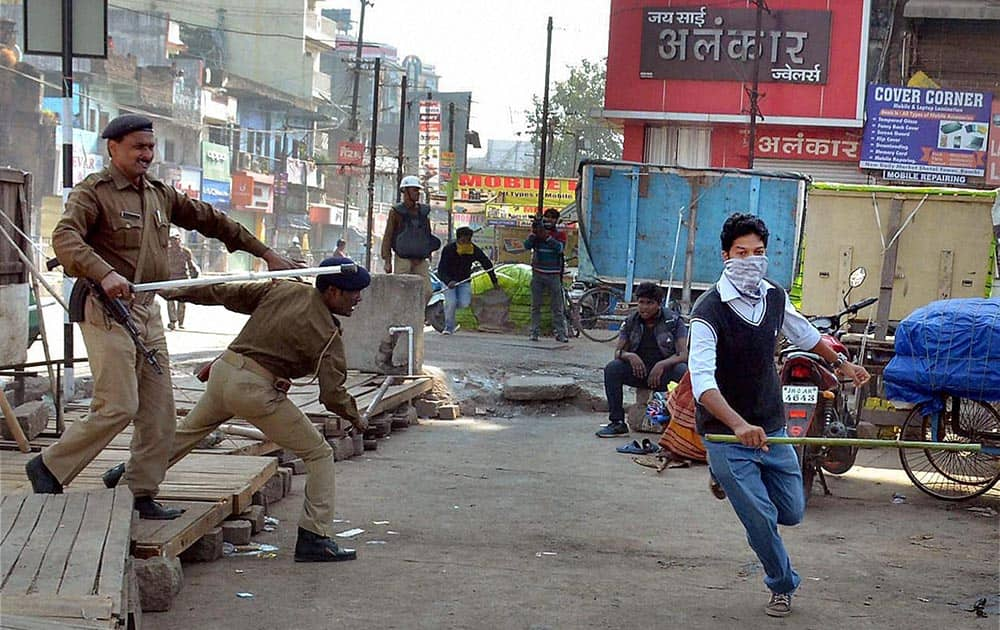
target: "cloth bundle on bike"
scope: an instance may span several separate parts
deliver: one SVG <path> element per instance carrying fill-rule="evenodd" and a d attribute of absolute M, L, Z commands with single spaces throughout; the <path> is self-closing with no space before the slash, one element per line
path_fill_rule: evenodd
<path fill-rule="evenodd" d="M 941 396 L 945 394 L 975 400 L 1000 401 L 1000 299 L 970 298 L 937 301 L 918 309 L 900 322 L 895 334 L 895 355 L 884 370 L 885 394 L 889 400 L 923 405 L 927 412 L 941 410 Z"/>

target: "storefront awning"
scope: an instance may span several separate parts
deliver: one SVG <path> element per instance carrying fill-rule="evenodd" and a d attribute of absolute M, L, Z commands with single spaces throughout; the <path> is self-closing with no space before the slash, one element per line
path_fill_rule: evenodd
<path fill-rule="evenodd" d="M 996 0 L 951 0 L 945 3 L 938 0 L 909 0 L 906 4 L 904 10 L 904 17 L 911 18 L 949 19 L 1000 20 L 1000 3 Z"/>

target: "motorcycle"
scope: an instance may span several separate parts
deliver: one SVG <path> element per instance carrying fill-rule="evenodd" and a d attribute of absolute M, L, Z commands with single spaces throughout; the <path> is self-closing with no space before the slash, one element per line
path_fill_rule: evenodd
<path fill-rule="evenodd" d="M 425 323 L 432 326 L 436 332 L 440 332 L 444 330 L 445 326 L 445 297 L 444 292 L 445 288 L 444 284 L 433 270 L 429 272 L 432 288 L 432 294 L 425 307 Z"/>
<path fill-rule="evenodd" d="M 817 354 L 790 346 L 779 353 L 782 360 L 780 379 L 789 437 L 813 437 L 842 438 L 858 436 L 858 418 L 849 409 L 843 385 L 830 364 Z M 853 466 L 857 453 L 857 447 L 833 447 L 796 445 L 796 449 L 802 474 L 805 500 L 809 501 L 814 480 L 818 477 L 825 494 L 830 494 L 823 471 L 835 474 L 844 474 Z M 874 296 L 849 305 L 847 300 L 851 291 L 864 283 L 867 273 L 864 267 L 853 270 L 849 279 L 849 288 L 843 297 L 844 309 L 835 315 L 810 317 L 810 322 L 834 350 L 847 356 L 849 352 L 840 339 L 846 328 L 842 326 L 842 319 L 878 302 Z"/>

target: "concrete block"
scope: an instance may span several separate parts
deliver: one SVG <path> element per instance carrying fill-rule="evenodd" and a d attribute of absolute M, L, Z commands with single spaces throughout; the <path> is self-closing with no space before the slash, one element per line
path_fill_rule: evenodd
<path fill-rule="evenodd" d="M 265 511 L 263 506 L 257 505 L 252 505 L 252 506 L 240 514 L 238 518 L 251 522 L 252 534 L 256 534 L 263 530 L 265 523 Z"/>
<path fill-rule="evenodd" d="M 237 519 L 223 522 L 221 526 L 224 541 L 234 545 L 246 545 L 251 541 L 252 529 L 252 525 L 249 520 Z"/>
<path fill-rule="evenodd" d="M 27 402 L 14 408 L 14 413 L 21 428 L 28 440 L 33 439 L 43 432 L 47 426 L 49 415 L 48 407 L 46 403 L 40 400 Z M 0 423 L 0 432 L 5 440 L 12 440 L 13 438 L 5 423 Z"/>
<path fill-rule="evenodd" d="M 27 284 L 7 284 L 0 287 L 0 327 L 5 332 L 0 337 L 0 365 L 25 363 L 27 354 L 29 288 Z M 4 225 L 9 229 L 10 225 Z"/>
<path fill-rule="evenodd" d="M 447 420 L 453 420 L 458 418 L 460 414 L 459 406 L 455 405 L 443 405 L 438 408 L 438 415 L 440 419 Z"/>
<path fill-rule="evenodd" d="M 183 573 L 181 562 L 178 558 L 156 557 L 147 559 L 133 559 L 138 584 L 142 612 L 160 612 L 169 610 L 176 596 L 179 592 L 183 584 Z"/>
<path fill-rule="evenodd" d="M 252 503 L 256 505 L 262 505 L 267 506 L 284 498 L 284 482 L 282 478 L 276 474 L 266 481 L 260 489 L 254 493 Z"/>
<path fill-rule="evenodd" d="M 363 454 L 364 450 L 364 440 L 363 435 L 359 433 L 354 433 L 351 437 L 354 448 L 354 455 L 357 456 Z"/>
<path fill-rule="evenodd" d="M 408 427 L 412 424 L 418 423 L 418 418 L 415 406 L 407 404 L 396 411 L 392 416 L 391 425 L 392 429 L 404 429 Z"/>
<path fill-rule="evenodd" d="M 280 466 L 288 469 L 292 471 L 293 475 L 300 475 L 306 473 L 306 468 L 305 464 L 302 460 L 297 458 L 280 464 Z"/>
<path fill-rule="evenodd" d="M 23 403 L 40 400 L 47 394 L 51 394 L 49 381 L 47 377 L 31 376 L 27 376 L 22 378 L 20 383 L 15 379 L 7 383 L 4 387 L 4 392 L 11 404 L 15 404 L 15 400 Z"/>
<path fill-rule="evenodd" d="M 279 467 L 277 474 L 281 477 L 283 488 L 283 496 L 286 496 L 291 493 L 292 487 L 292 482 L 293 472 L 287 469 Z"/>
<path fill-rule="evenodd" d="M 419 418 L 436 418 L 438 414 L 438 403 L 423 399 L 416 399 L 414 402 L 416 413 Z"/>
<path fill-rule="evenodd" d="M 180 555 L 181 560 L 185 562 L 208 562 L 217 560 L 223 556 L 223 531 L 221 527 L 217 527 L 212 529 L 203 536 Z"/>
<path fill-rule="evenodd" d="M 505 399 L 522 401 L 535 400 L 557 400 L 575 397 L 579 392 L 579 388 L 574 379 L 567 377 L 539 376 L 510 376 L 503 383 L 503 395 Z"/>
<path fill-rule="evenodd" d="M 328 442 L 334 450 L 334 457 L 335 461 L 341 461 L 354 456 L 354 446 L 353 439 L 348 436 L 341 437 L 328 440 Z"/>
<path fill-rule="evenodd" d="M 392 357 L 393 369 L 379 359 L 379 346 L 392 340 L 387 329 L 396 326 L 412 326 L 414 333 L 414 371 L 419 373 L 423 364 L 424 346 L 424 309 L 426 302 L 423 292 L 424 282 L 422 278 L 413 275 L 373 273 L 371 285 L 364 292 L 364 298 L 350 317 L 341 318 L 348 368 L 369 372 L 390 373 L 405 373 L 407 361 L 406 334 L 397 336 Z"/>

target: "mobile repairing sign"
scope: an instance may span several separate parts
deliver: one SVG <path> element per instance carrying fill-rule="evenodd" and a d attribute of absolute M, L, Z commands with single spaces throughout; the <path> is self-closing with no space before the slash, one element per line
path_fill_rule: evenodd
<path fill-rule="evenodd" d="M 957 175 L 984 176 L 988 142 L 992 95 L 987 93 L 873 84 L 868 87 L 866 102 L 867 119 L 862 146 L 861 168 Z"/>

